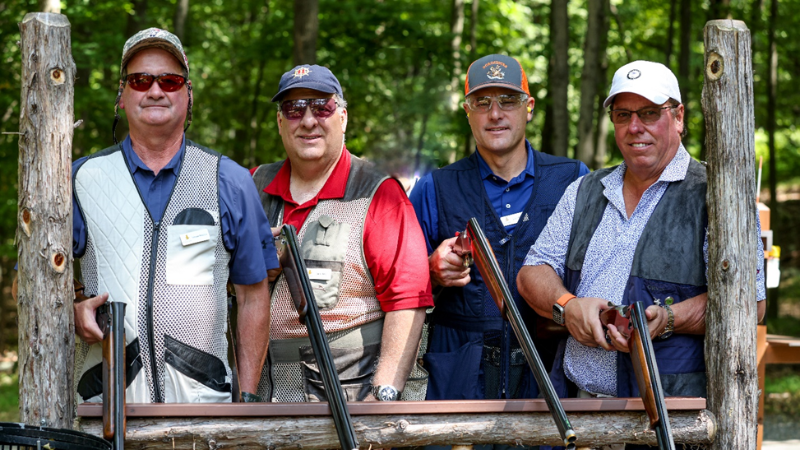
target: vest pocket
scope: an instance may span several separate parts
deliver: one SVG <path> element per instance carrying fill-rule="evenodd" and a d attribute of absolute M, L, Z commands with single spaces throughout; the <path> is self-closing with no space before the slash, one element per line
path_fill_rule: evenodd
<path fill-rule="evenodd" d="M 331 348 L 331 352 L 340 382 L 347 401 L 362 401 L 370 392 L 372 378 L 377 365 L 380 348 L 380 344 L 372 344 L 364 347 L 350 348 Z M 303 373 L 303 384 L 306 397 L 306 401 L 329 401 L 317 362 L 311 346 L 304 346 L 300 348 L 301 365 Z"/>
<path fill-rule="evenodd" d="M 183 343 L 165 334 L 164 373 L 165 403 L 206 403 L 231 402 L 232 398 L 231 380 L 227 373 L 225 365 L 219 358 Z"/>
<path fill-rule="evenodd" d="M 320 309 L 329 309 L 335 307 L 339 299 L 343 268 L 347 253 L 351 228 L 350 224 L 337 222 L 329 216 L 323 215 L 308 225 L 301 244 L 300 253 L 306 264 L 317 304 Z"/>
<path fill-rule="evenodd" d="M 213 285 L 213 272 L 215 260 L 215 253 L 218 237 L 218 227 L 213 225 L 182 224 L 180 225 L 172 225 L 167 229 L 168 235 L 166 266 L 166 280 L 168 285 Z"/>

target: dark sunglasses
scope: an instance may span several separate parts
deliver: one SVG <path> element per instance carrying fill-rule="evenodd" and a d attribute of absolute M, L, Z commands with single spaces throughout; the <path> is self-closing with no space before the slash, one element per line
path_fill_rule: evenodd
<path fill-rule="evenodd" d="M 160 75 L 154 75 L 146 73 L 135 73 L 127 75 L 125 79 L 127 85 L 136 91 L 145 92 L 150 89 L 154 81 L 158 83 L 162 91 L 167 92 L 174 92 L 183 87 L 186 83 L 186 78 L 181 75 L 169 73 L 165 73 Z"/>
<path fill-rule="evenodd" d="M 290 120 L 295 120 L 302 119 L 305 114 L 306 108 L 310 108 L 312 113 L 315 118 L 322 119 L 328 118 L 334 114 L 338 106 L 337 101 L 333 98 L 319 98 L 315 99 L 300 99 L 283 101 L 279 107 L 284 117 Z"/>
<path fill-rule="evenodd" d="M 617 110 L 610 110 L 609 115 L 612 122 L 616 125 L 624 125 L 629 123 L 632 119 L 633 114 L 636 114 L 641 122 L 648 125 L 657 122 L 661 117 L 664 110 L 677 108 L 679 105 L 669 105 L 671 106 L 655 107 L 647 107 L 634 111 L 621 109 Z"/>

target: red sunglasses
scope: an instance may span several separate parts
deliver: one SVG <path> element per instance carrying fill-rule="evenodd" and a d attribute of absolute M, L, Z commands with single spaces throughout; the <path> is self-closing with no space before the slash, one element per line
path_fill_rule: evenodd
<path fill-rule="evenodd" d="M 135 73 L 127 75 L 125 79 L 127 85 L 136 91 L 145 92 L 150 89 L 154 81 L 158 83 L 162 91 L 167 92 L 174 92 L 183 87 L 186 83 L 186 78 L 181 75 L 169 73 L 165 73 L 160 75 L 154 75 L 146 73 Z"/>
<path fill-rule="evenodd" d="M 334 98 L 318 98 L 316 99 L 304 99 L 288 100 L 281 103 L 280 109 L 284 117 L 290 120 L 295 120 L 302 119 L 305 114 L 306 108 L 310 108 L 312 113 L 315 118 L 322 119 L 328 118 L 334 114 L 338 106 Z"/>

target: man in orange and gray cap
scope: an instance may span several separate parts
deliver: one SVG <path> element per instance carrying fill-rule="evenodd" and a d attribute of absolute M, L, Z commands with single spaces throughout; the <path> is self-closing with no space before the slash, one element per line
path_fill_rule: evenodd
<path fill-rule="evenodd" d="M 431 318 L 430 348 L 424 358 L 426 368 L 430 373 L 427 399 L 461 399 L 534 398 L 538 396 L 538 387 L 509 324 L 503 320 L 479 272 L 464 268 L 463 259 L 453 251 L 456 232 L 463 230 L 471 217 L 477 218 L 493 248 L 514 297 L 533 336 L 534 313 L 519 296 L 514 280 L 525 256 L 539 234 L 566 187 L 574 180 L 588 172 L 586 166 L 575 160 L 548 155 L 535 150 L 525 137 L 526 125 L 532 118 L 535 101 L 530 95 L 526 75 L 517 59 L 497 54 L 477 59 L 468 69 L 463 107 L 476 141 L 476 151 L 470 156 L 425 176 L 417 183 L 410 197 L 420 221 L 428 247 L 431 282 L 440 289 Z"/>

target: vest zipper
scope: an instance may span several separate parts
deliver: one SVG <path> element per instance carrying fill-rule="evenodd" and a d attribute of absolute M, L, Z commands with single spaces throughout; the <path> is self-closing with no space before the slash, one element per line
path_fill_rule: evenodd
<path fill-rule="evenodd" d="M 151 245 L 151 252 L 147 291 L 147 329 L 150 358 L 151 371 L 153 382 L 155 403 L 162 403 L 160 380 L 157 372 L 156 355 L 154 340 L 154 325 L 153 302 L 154 278 L 159 238 L 160 225 L 160 221 L 153 222 L 153 231 Z"/>

